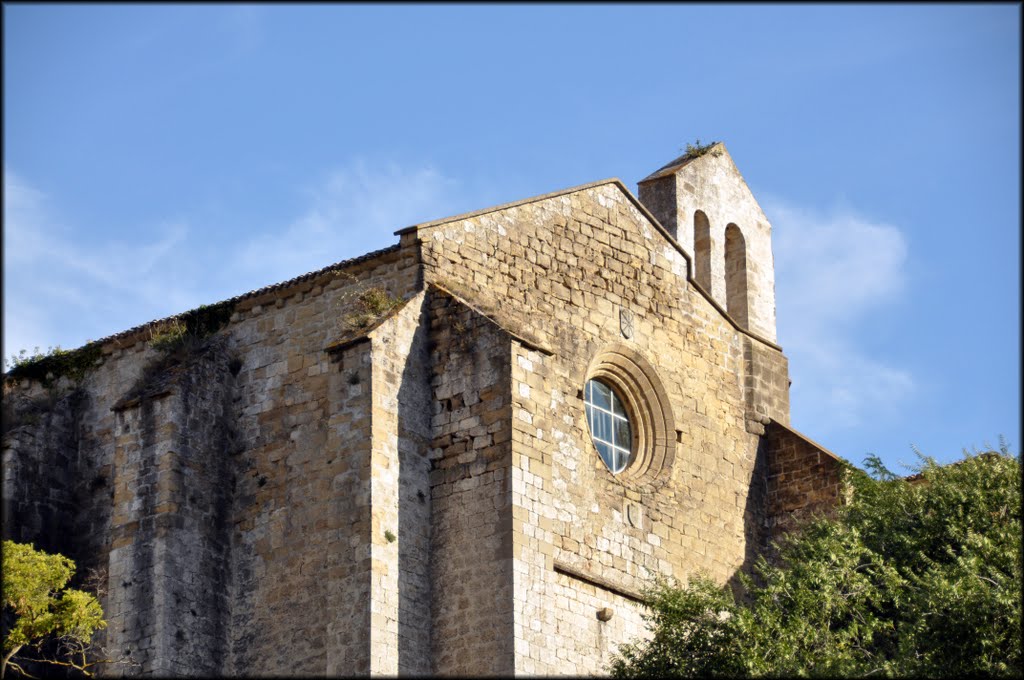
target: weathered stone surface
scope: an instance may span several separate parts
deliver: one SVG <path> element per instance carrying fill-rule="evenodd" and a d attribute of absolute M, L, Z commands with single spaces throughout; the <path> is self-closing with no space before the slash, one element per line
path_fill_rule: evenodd
<path fill-rule="evenodd" d="M 113 477 L 113 509 L 110 534 L 113 541 L 109 555 L 109 595 L 105 606 L 108 622 L 107 641 L 115 657 L 127 655 L 140 664 L 139 671 L 157 676 L 222 674 L 228 645 L 230 512 L 232 500 L 229 453 L 235 447 L 233 401 L 235 387 L 223 338 L 216 338 L 165 380 L 160 376 L 143 376 L 143 381 L 162 384 L 155 397 L 136 397 L 117 409 Z"/>
<path fill-rule="evenodd" d="M 398 246 L 235 299 L 229 323 L 175 364 L 150 346 L 143 328 L 104 340 L 104 360 L 77 385 L 4 384 L 4 535 L 66 552 L 83 564 L 108 569 L 108 641 L 115 651 L 130 650 L 142 675 L 599 674 L 617 645 L 644 633 L 638 594 L 650 576 L 707 573 L 725 583 L 803 513 L 826 510 L 842 496 L 838 460 L 789 427 L 788 364 L 775 338 L 770 228 L 722 146 L 722 152 L 667 166 L 640 185 L 645 207 L 617 181 L 606 181 L 402 230 Z M 614 476 L 596 453 L 584 411 L 583 387 L 593 377 L 615 385 L 632 420 L 633 455 L 624 472 Z M 358 301 L 371 288 L 402 300 L 369 318 Z M 725 266 L 726 225 L 740 228 L 746 252 Z M 745 304 L 734 303 L 736 262 L 744 262 Z M 697 209 L 709 219 L 694 234 Z"/>
<path fill-rule="evenodd" d="M 745 242 L 747 312 L 740 317 L 733 314 L 743 326 L 771 342 L 776 340 L 774 268 L 771 246 L 771 226 L 726 150 L 720 142 L 698 157 L 677 159 L 639 183 L 639 197 L 694 258 L 696 278 L 722 307 L 728 309 L 730 304 L 727 241 L 728 226 L 735 225 Z M 698 225 L 703 218 L 708 230 L 703 239 Z"/>

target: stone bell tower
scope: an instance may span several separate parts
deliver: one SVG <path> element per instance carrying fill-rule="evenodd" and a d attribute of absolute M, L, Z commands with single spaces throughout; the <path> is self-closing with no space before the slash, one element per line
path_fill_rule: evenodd
<path fill-rule="evenodd" d="M 694 280 L 744 329 L 774 343 L 776 339 L 774 269 L 771 245 L 771 226 L 723 144 L 719 142 L 706 147 L 701 154 L 686 154 L 673 160 L 638 183 L 640 200 L 688 253 L 693 254 Z"/>

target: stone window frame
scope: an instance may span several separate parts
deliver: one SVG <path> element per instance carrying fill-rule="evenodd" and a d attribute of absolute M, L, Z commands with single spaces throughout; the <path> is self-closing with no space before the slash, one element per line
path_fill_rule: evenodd
<path fill-rule="evenodd" d="M 605 464 L 593 443 L 584 408 L 580 408 L 584 430 L 588 441 L 587 448 L 593 453 L 595 465 L 613 480 L 626 484 L 644 486 L 657 482 L 663 483 L 669 475 L 675 454 L 676 437 L 675 422 L 670 400 L 653 365 L 643 357 L 637 349 L 623 343 L 615 343 L 600 350 L 588 366 L 582 382 L 581 399 L 587 382 L 596 379 L 612 387 L 623 402 L 628 413 L 634 440 L 634 447 L 630 460 L 621 472 L 613 473 Z"/>

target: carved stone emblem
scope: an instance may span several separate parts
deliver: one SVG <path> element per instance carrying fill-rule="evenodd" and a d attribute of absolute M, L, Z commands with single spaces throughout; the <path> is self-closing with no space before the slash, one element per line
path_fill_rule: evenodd
<path fill-rule="evenodd" d="M 638 528 L 641 526 L 642 518 L 642 513 L 640 507 L 632 503 L 628 503 L 626 507 L 626 514 L 629 524 Z"/>
<path fill-rule="evenodd" d="M 628 339 L 633 336 L 634 330 L 633 321 L 634 317 L 632 312 L 624 308 L 620 307 L 620 329 L 623 337 Z"/>

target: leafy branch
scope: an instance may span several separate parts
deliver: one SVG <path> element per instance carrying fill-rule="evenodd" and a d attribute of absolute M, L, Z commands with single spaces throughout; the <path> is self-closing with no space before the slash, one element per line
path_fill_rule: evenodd
<path fill-rule="evenodd" d="M 93 674 L 92 668 L 100 664 L 124 663 L 124 660 L 108 658 L 103 650 L 92 643 L 93 634 L 107 626 L 99 600 L 95 594 L 67 586 L 75 570 L 74 561 L 60 554 L 50 554 L 37 550 L 31 545 L 5 540 L 2 557 L 4 634 L 0 662 L 0 678 L 4 677 L 8 667 L 27 677 L 34 678 L 26 669 L 27 664 L 43 664 L 77 669 L 89 677 Z M 18 657 L 29 650 L 34 650 L 35 655 Z"/>

